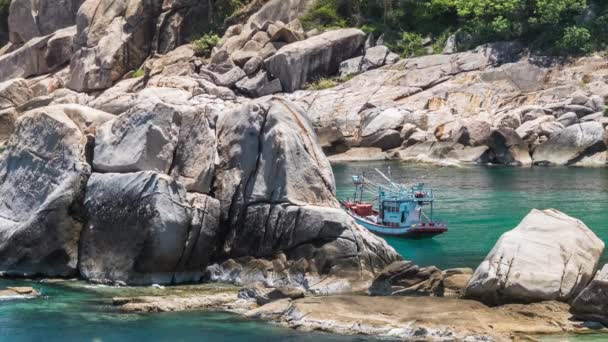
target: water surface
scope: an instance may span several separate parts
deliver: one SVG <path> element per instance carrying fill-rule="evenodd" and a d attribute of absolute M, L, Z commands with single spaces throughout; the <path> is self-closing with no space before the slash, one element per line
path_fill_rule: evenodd
<path fill-rule="evenodd" d="M 555 208 L 581 219 L 605 241 L 608 237 L 608 169 L 556 168 L 441 168 L 382 162 L 378 163 L 355 163 L 334 166 L 339 197 L 352 196 L 351 175 L 365 173 L 370 179 L 381 180 L 373 170 L 377 167 L 385 171 L 390 167 L 394 181 L 405 183 L 424 182 L 432 183 L 436 190 L 438 216 L 450 224 L 450 232 L 431 240 L 404 240 L 395 238 L 387 240 L 405 257 L 421 265 L 436 265 L 442 268 L 469 266 L 477 267 L 502 233 L 514 227 L 533 208 Z M 0 301 L 0 341 L 22 342 L 27 341 L 227 341 L 267 342 L 271 341 L 318 342 L 370 341 L 370 338 L 337 336 L 325 334 L 300 333 L 257 321 L 247 320 L 233 314 L 213 312 L 194 312 L 147 314 L 128 314 L 117 312 L 111 305 L 111 296 L 128 295 L 131 290 L 86 286 L 78 282 L 54 284 L 0 279 L 0 288 L 14 285 L 35 287 L 43 295 L 35 299 L 11 301 Z M 591 335 L 549 337 L 546 341 L 606 341 L 606 335 Z"/>
<path fill-rule="evenodd" d="M 446 234 L 427 240 L 406 240 L 398 238 L 387 238 L 388 242 L 404 257 L 421 265 L 435 265 L 441 268 L 459 267 L 466 266 L 475 268 L 485 257 L 503 233 L 515 227 L 532 208 L 544 209 L 553 208 L 580 219 L 586 224 L 604 241 L 608 241 L 608 168 L 544 168 L 477 167 L 463 168 L 449 167 L 441 168 L 392 162 L 367 162 L 335 165 L 334 170 L 339 198 L 353 197 L 351 176 L 365 173 L 366 177 L 379 182 L 383 179 L 374 171 L 375 167 L 388 174 L 389 166 L 394 182 L 409 184 L 423 182 L 433 185 L 436 199 L 435 216 L 449 224 L 450 231 Z"/>

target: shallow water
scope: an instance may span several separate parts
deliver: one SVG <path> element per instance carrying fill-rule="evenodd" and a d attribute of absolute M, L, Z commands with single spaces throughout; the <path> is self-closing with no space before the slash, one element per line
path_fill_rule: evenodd
<path fill-rule="evenodd" d="M 267 342 L 271 341 L 322 342 L 373 341 L 370 339 L 320 334 L 301 333 L 253 320 L 245 320 L 234 314 L 214 312 L 195 312 L 140 314 L 129 314 L 117 312 L 111 305 L 111 297 L 140 290 L 87 286 L 79 282 L 51 284 L 29 281 L 0 280 L 0 288 L 8 286 L 32 286 L 40 292 L 41 296 L 35 299 L 0 301 L 0 341 L 12 342 L 39 341 L 51 342 L 58 341 L 93 341 L 97 342 L 120 341 L 228 341 Z M 143 291 L 154 291 L 149 288 Z"/>
<path fill-rule="evenodd" d="M 405 258 L 414 261 L 420 265 L 435 265 L 441 268 L 460 267 L 466 266 L 475 268 L 485 257 L 503 233 L 515 227 L 532 208 L 540 209 L 553 208 L 580 219 L 592 229 L 603 241 L 608 241 L 608 168 L 515 168 L 499 167 L 441 168 L 390 162 L 367 162 L 338 165 L 334 166 L 338 198 L 353 197 L 351 175 L 365 174 L 369 178 L 379 182 L 383 179 L 373 170 L 376 167 L 387 174 L 389 165 L 394 182 L 409 184 L 423 182 L 432 185 L 436 197 L 435 216 L 448 223 L 449 233 L 427 240 L 407 240 L 396 238 L 386 239 Z"/>
<path fill-rule="evenodd" d="M 394 181 L 408 183 L 423 181 L 433 184 L 438 199 L 436 211 L 450 226 L 450 232 L 431 240 L 416 240 L 388 239 L 390 243 L 405 257 L 421 265 L 436 265 L 442 268 L 467 266 L 476 267 L 502 233 L 512 228 L 533 208 L 555 208 L 581 219 L 605 241 L 608 237 L 608 169 L 544 168 L 521 169 L 517 168 L 442 168 L 415 166 L 394 163 L 355 163 L 334 166 L 339 197 L 351 196 L 350 176 L 364 172 L 368 177 L 380 180 L 373 170 L 376 166 L 385 172 L 390 164 Z M 208 312 L 194 312 L 151 314 L 126 314 L 115 311 L 111 304 L 111 296 L 128 295 L 140 290 L 87 286 L 77 282 L 54 284 L 0 279 L 0 288 L 8 286 L 32 286 L 43 294 L 37 299 L 0 301 L 0 341 L 104 341 L 275 341 L 312 342 L 373 341 L 368 338 L 301 333 L 256 321 L 246 320 L 232 314 Z M 542 341 L 604 341 L 607 335 L 591 334 L 584 336 L 551 336 Z"/>

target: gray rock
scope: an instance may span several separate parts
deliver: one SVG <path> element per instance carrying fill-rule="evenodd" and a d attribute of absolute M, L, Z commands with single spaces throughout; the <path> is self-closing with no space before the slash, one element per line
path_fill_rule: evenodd
<path fill-rule="evenodd" d="M 527 303 L 556 300 L 568 302 L 574 299 L 592 279 L 605 244 L 582 222 L 555 210 L 532 210 L 516 228 L 504 234 L 496 244 L 490 253 L 475 272 L 466 289 L 465 297 L 478 300 L 490 305 L 500 305 L 510 303 Z"/>
<path fill-rule="evenodd" d="M 280 21 L 285 23 L 289 23 L 303 15 L 312 3 L 312 0 L 270 0 L 263 5 L 258 11 L 249 17 L 245 26 L 250 28 L 254 26 L 261 28 L 263 28 L 267 22 L 276 22 Z"/>
<path fill-rule="evenodd" d="M 382 45 L 377 45 L 377 46 L 367 49 L 361 63 L 361 71 L 366 71 L 377 68 L 382 66 L 386 63 L 386 59 L 390 51 L 386 46 Z"/>
<path fill-rule="evenodd" d="M 560 116 L 557 120 L 560 123 L 566 127 L 572 126 L 573 125 L 579 122 L 579 119 L 575 112 L 569 112 Z"/>
<path fill-rule="evenodd" d="M 61 66 L 68 62 L 72 56 L 72 45 L 76 34 L 75 27 L 68 27 L 46 36 L 32 39 L 13 51 L 4 55 L 0 56 L 0 80 L 6 80 L 14 78 L 24 78 L 44 74 Z"/>
<path fill-rule="evenodd" d="M 357 57 L 346 60 L 341 63 L 340 62 L 339 73 L 342 78 L 343 77 L 358 74 L 361 70 L 361 63 L 363 59 L 363 57 Z"/>
<path fill-rule="evenodd" d="M 364 137 L 361 142 L 361 147 L 375 147 L 380 148 L 384 151 L 396 148 L 402 145 L 403 140 L 400 132 L 392 129 L 389 129 Z"/>
<path fill-rule="evenodd" d="M 607 150 L 607 138 L 606 133 L 601 123 L 597 122 L 586 122 L 568 127 L 561 131 L 535 150 L 533 157 L 535 164 L 568 165 L 573 164 L 585 157 Z"/>
<path fill-rule="evenodd" d="M 183 186 L 169 177 L 152 172 L 142 172 L 126 174 L 93 174 L 87 185 L 87 193 L 84 204 L 88 223 L 82 232 L 79 268 L 81 274 L 85 279 L 96 282 L 122 282 L 135 285 L 160 284 L 171 284 L 185 282 L 196 282 L 201 279 L 203 270 L 215 250 L 217 233 L 219 229 L 219 204 L 217 200 L 201 194 L 187 194 Z"/>
<path fill-rule="evenodd" d="M 97 131 L 93 164 L 94 170 L 100 172 L 123 172 L 156 171 L 163 173 L 169 173 L 178 139 L 180 125 L 182 118 L 182 113 L 174 107 L 161 102 L 153 102 L 139 105 L 115 119 L 101 126 Z"/>
<path fill-rule="evenodd" d="M 574 112 L 581 118 L 587 115 L 592 114 L 594 113 L 594 109 L 588 107 L 583 105 L 579 105 L 571 104 L 572 105 L 568 105 L 564 106 L 564 111 L 567 112 Z"/>
<path fill-rule="evenodd" d="M 236 66 L 224 73 L 217 73 L 206 71 L 205 74 L 210 76 L 212 82 L 219 86 L 224 87 L 230 88 L 236 85 L 236 83 L 248 76 L 240 67 Z"/>
<path fill-rule="evenodd" d="M 604 265 L 603 269 L 597 272 L 594 278 L 584 290 L 576 297 L 572 303 L 570 311 L 577 319 L 600 322 L 606 326 L 608 326 L 608 265 Z"/>
<path fill-rule="evenodd" d="M 284 90 L 290 92 L 301 89 L 304 84 L 317 76 L 332 75 L 337 73 L 341 62 L 355 56 L 362 48 L 366 35 L 358 29 L 343 29 L 325 33 L 281 48 L 277 53 L 266 61 L 266 65 L 269 72 L 280 80 Z"/>
<path fill-rule="evenodd" d="M 77 274 L 78 250 L 78 243 L 83 221 L 78 209 L 84 195 L 84 189 L 90 170 L 85 160 L 85 147 L 87 140 L 80 127 L 63 112 L 45 109 L 40 109 L 25 114 L 19 119 L 15 132 L 9 141 L 5 152 L 0 155 L 0 234 L 0 272 L 6 275 L 29 276 L 69 277 Z"/>
<path fill-rule="evenodd" d="M 532 164 L 532 159 L 528 150 L 528 146 L 519 136 L 514 130 L 506 128 L 493 130 L 488 141 L 488 145 L 492 150 L 498 163 L 506 165 L 513 165 L 526 166 Z"/>
<path fill-rule="evenodd" d="M 1 143 L 8 139 L 13 132 L 18 114 L 15 109 L 11 107 L 11 108 L 0 110 L 0 143 Z"/>
<path fill-rule="evenodd" d="M 40 36 L 45 36 L 63 28 L 75 25 L 76 12 L 84 0 L 52 0 L 44 1 L 16 0 L 11 2 L 10 12 L 8 19 L 10 41 L 16 44 L 21 44 Z"/>
<path fill-rule="evenodd" d="M 467 146 L 462 149 L 456 149 L 448 153 L 447 156 L 448 158 L 456 160 L 462 163 L 483 164 L 488 164 L 495 158 L 491 150 L 488 146 L 483 146 L 471 147 Z"/>
<path fill-rule="evenodd" d="M 150 52 L 155 24 L 161 9 L 159 2 L 153 3 L 147 3 L 143 1 L 136 1 L 86 0 L 79 9 L 76 20 L 77 24 L 77 35 L 74 42 L 78 48 L 71 59 L 70 68 L 70 77 L 67 87 L 80 92 L 86 92 L 110 88 L 117 81 L 130 70 L 134 70 L 140 67 Z"/>
<path fill-rule="evenodd" d="M 247 95 L 253 97 L 260 97 L 277 93 L 281 92 L 282 90 L 280 81 L 277 79 L 269 80 L 267 72 L 261 71 L 258 74 L 252 77 L 242 79 L 241 81 L 237 82 L 236 87 L 238 90 Z"/>
<path fill-rule="evenodd" d="M 596 113 L 590 114 L 583 117 L 580 120 L 581 124 L 583 122 L 590 122 L 594 121 L 599 122 L 603 117 L 604 119 L 604 113 L 602 112 L 598 112 Z"/>
<path fill-rule="evenodd" d="M 218 149 L 221 162 L 217 170 L 214 185 L 216 198 L 220 200 L 222 211 L 222 219 L 228 229 L 224 250 L 229 257 L 269 257 L 282 250 L 289 260 L 305 259 L 314 264 L 317 272 L 334 274 L 346 272 L 345 277 L 360 279 L 363 274 L 366 278 L 375 270 L 394 260 L 395 255 L 392 249 L 357 225 L 341 210 L 334 196 L 335 187 L 331 168 L 302 109 L 281 98 L 273 98 L 264 102 L 249 104 L 220 118 L 217 125 Z M 362 274 L 358 275 L 351 273 L 352 265 L 360 265 Z M 323 245 L 315 245 L 314 241 L 326 241 Z"/>
<path fill-rule="evenodd" d="M 177 146 L 172 161 L 171 175 L 179 182 L 183 184 L 187 190 L 206 194 L 210 192 L 213 178 L 215 173 L 215 166 L 218 160 L 217 151 L 217 143 L 215 135 L 215 120 L 213 111 L 206 110 L 202 113 L 194 112 L 183 112 L 181 120 Z"/>
<path fill-rule="evenodd" d="M 31 100 L 33 94 L 29 88 L 26 80 L 20 78 L 16 78 L 5 82 L 0 83 L 0 110 L 3 110 L 14 107 L 18 107 Z"/>
<path fill-rule="evenodd" d="M 369 293 L 373 296 L 432 296 L 443 297 L 442 271 L 433 266 L 423 268 L 413 264 L 411 261 L 396 261 L 386 267 L 375 279 L 369 289 Z"/>
<path fill-rule="evenodd" d="M 244 64 L 243 71 L 249 76 L 253 75 L 258 72 L 263 65 L 264 62 L 262 58 L 258 56 L 252 58 Z"/>

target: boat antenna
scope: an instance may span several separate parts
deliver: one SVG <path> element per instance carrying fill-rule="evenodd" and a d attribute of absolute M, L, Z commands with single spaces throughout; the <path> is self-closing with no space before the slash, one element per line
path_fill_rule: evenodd
<path fill-rule="evenodd" d="M 392 180 L 383 173 L 377 168 L 375 168 L 375 171 L 379 173 L 385 180 L 389 182 L 390 185 L 397 189 L 398 189 L 398 186 L 392 182 Z"/>

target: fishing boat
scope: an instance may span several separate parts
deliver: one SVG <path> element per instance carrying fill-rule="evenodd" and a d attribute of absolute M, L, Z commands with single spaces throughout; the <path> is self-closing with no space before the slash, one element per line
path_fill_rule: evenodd
<path fill-rule="evenodd" d="M 380 170 L 376 170 L 388 183 L 387 185 L 371 181 L 364 176 L 353 176 L 352 179 L 355 186 L 354 198 L 341 201 L 342 208 L 362 226 L 378 235 L 395 236 L 410 238 L 430 238 L 448 231 L 447 224 L 433 220 L 433 205 L 434 201 L 433 190 L 422 183 L 411 186 L 396 184 Z M 374 195 L 375 199 L 371 201 L 364 201 L 364 193 Z M 425 208 L 429 209 L 427 214 Z"/>

